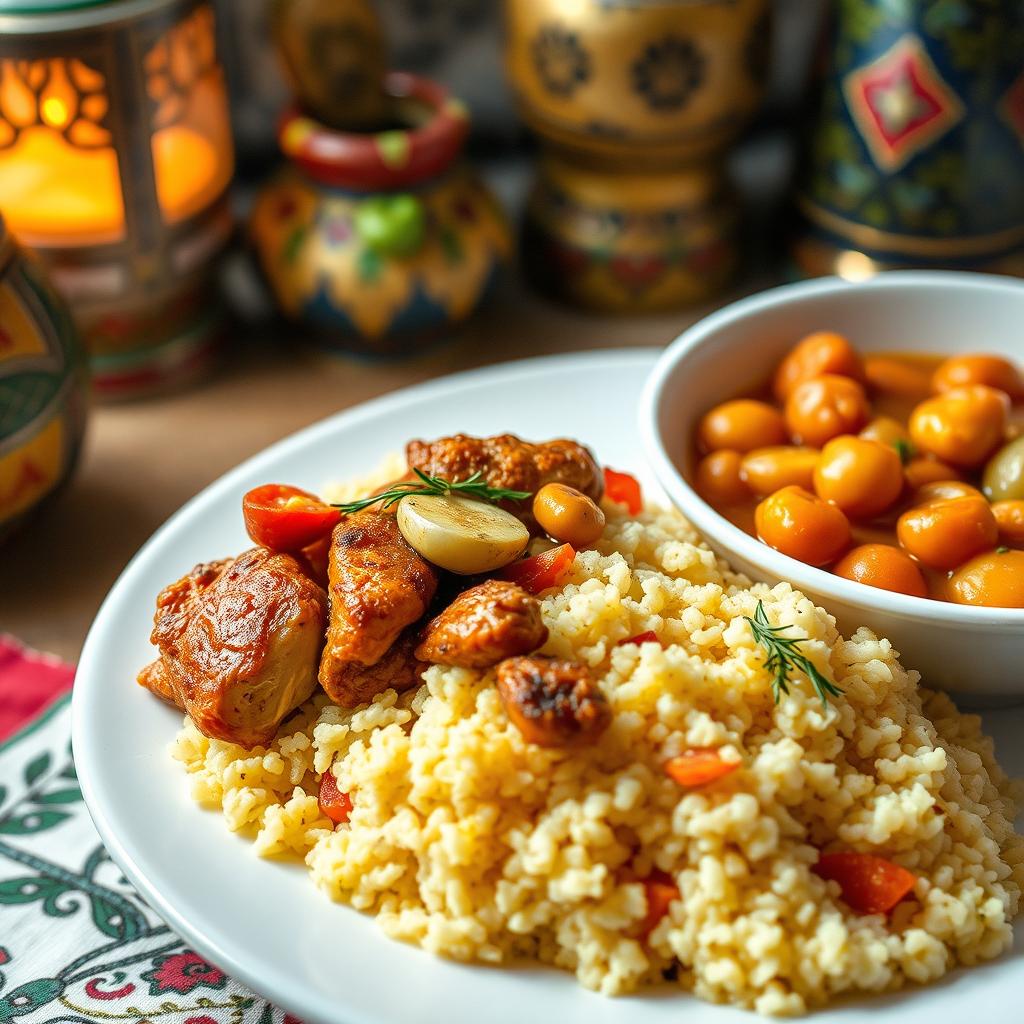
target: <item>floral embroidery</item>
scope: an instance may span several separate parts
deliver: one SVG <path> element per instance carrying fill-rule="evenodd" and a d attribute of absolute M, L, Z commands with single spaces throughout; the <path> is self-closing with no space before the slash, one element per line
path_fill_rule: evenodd
<path fill-rule="evenodd" d="M 569 97 L 576 89 L 590 78 L 591 69 L 589 56 L 582 46 L 576 34 L 557 25 L 549 25 L 542 28 L 532 43 L 532 53 L 535 68 L 548 91 L 558 96 Z"/>
<path fill-rule="evenodd" d="M 224 988 L 226 981 L 225 975 L 192 951 L 162 956 L 155 960 L 153 970 L 143 973 L 141 977 L 150 982 L 150 995 L 158 995 L 167 991 L 174 991 L 186 995 L 198 986 L 216 989 Z"/>
<path fill-rule="evenodd" d="M 685 106 L 704 80 L 706 59 L 692 39 L 675 36 L 668 36 L 663 39 L 649 44 L 642 54 L 632 65 L 633 88 L 644 97 L 651 108 L 658 111 L 676 111 Z"/>

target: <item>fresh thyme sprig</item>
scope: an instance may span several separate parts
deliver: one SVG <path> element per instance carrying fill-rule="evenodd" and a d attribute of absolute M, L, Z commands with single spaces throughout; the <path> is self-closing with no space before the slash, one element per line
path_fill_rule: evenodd
<path fill-rule="evenodd" d="M 406 496 L 415 494 L 444 495 L 454 494 L 478 500 L 496 503 L 504 500 L 521 501 L 531 498 L 531 492 L 518 491 L 491 487 L 486 484 L 482 472 L 478 471 L 462 481 L 448 481 L 443 478 L 429 475 L 418 469 L 413 469 L 418 481 L 405 481 L 397 483 L 377 494 L 363 499 L 332 505 L 346 515 L 355 513 L 379 503 L 385 509 L 390 508 Z"/>
<path fill-rule="evenodd" d="M 755 640 L 768 652 L 764 667 L 774 674 L 772 687 L 775 703 L 779 702 L 782 694 L 789 695 L 789 679 L 791 671 L 796 670 L 804 672 L 810 680 L 824 707 L 827 707 L 829 696 L 837 697 L 842 695 L 843 691 L 825 678 L 809 659 L 799 652 L 798 645 L 805 642 L 807 638 L 785 637 L 779 635 L 790 626 L 771 626 L 762 602 L 758 600 L 754 617 L 744 616 L 750 627 Z"/>

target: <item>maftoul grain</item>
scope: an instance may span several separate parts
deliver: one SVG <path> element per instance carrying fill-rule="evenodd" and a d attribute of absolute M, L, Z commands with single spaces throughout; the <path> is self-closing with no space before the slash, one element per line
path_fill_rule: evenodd
<path fill-rule="evenodd" d="M 258 854 L 303 856 L 315 883 L 332 897 L 372 914 L 387 934 L 459 960 L 507 963 L 527 956 L 570 970 L 587 987 L 615 996 L 657 981 L 677 962 L 676 984 L 702 997 L 780 1015 L 798 1014 L 849 991 L 879 992 L 936 980 L 955 966 L 997 957 L 1009 947 L 1024 878 L 1024 842 L 1013 830 L 1017 793 L 1002 773 L 976 716 L 961 715 L 947 697 L 922 689 L 887 641 L 864 629 L 844 640 L 829 615 L 787 584 L 754 586 L 717 559 L 679 515 L 651 509 L 633 520 L 607 505 L 608 525 L 596 549 L 580 552 L 563 586 L 542 599 L 550 638 L 543 652 L 590 664 L 613 710 L 612 724 L 594 746 L 568 751 L 531 747 L 507 718 L 491 673 L 432 666 L 419 689 L 399 695 L 389 691 L 354 711 L 338 709 L 320 694 L 287 721 L 270 749 L 251 751 L 202 736 L 187 719 L 172 751 L 188 770 L 195 799 L 222 811 L 229 828 L 252 836 Z M 822 849 L 879 853 L 917 877 L 913 892 L 888 915 L 858 915 L 812 870 Z M 824 707 L 805 677 L 794 676 L 790 694 L 773 703 L 771 678 L 745 619 L 760 599 L 771 621 L 809 638 L 802 650 L 844 693 Z M 663 762 L 693 747 L 713 747 L 740 767 L 714 784 L 688 792 L 664 775 Z M 639 933 L 647 908 L 643 878 L 656 870 L 670 874 L 681 894 L 644 942 Z M 354 801 L 350 821 L 334 830 L 317 806 L 318 774 L 328 769 Z M 652 629 L 666 647 L 618 643 Z"/>

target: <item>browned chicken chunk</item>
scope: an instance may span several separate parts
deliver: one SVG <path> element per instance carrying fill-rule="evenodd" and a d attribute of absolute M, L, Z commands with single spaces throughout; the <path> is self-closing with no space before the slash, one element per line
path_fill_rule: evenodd
<path fill-rule="evenodd" d="M 430 442 L 415 440 L 407 444 L 407 459 L 409 467 L 453 481 L 462 480 L 480 471 L 490 487 L 535 493 L 546 484 L 554 482 L 570 485 L 598 502 L 603 495 L 603 476 L 595 459 L 586 447 L 572 440 L 560 439 L 538 444 L 530 443 L 510 434 L 481 438 L 460 434 Z M 530 502 L 503 502 L 503 507 L 518 517 L 533 531 L 537 529 Z"/>
<path fill-rule="evenodd" d="M 382 658 L 370 667 L 357 662 L 350 662 L 342 666 L 336 678 L 335 686 L 339 692 L 344 694 L 344 706 L 353 707 L 370 701 L 377 695 L 390 688 L 400 692 L 420 685 L 423 670 L 429 666 L 417 659 L 415 652 L 419 630 L 415 625 L 402 632 Z"/>
<path fill-rule="evenodd" d="M 544 747 L 576 746 L 592 742 L 610 725 L 611 713 L 607 700 L 590 675 L 586 667 L 576 662 L 535 656 L 508 659 L 499 664 L 497 671 L 497 686 L 510 720 L 519 728 L 527 742 Z"/>
<path fill-rule="evenodd" d="M 137 681 L 157 695 L 183 708 L 205 735 L 250 747 L 266 745 L 274 738 L 282 718 L 313 694 L 327 611 L 326 595 L 293 557 L 256 547 L 234 559 L 199 566 L 159 594 L 151 639 L 161 652 L 158 660 L 142 670 Z"/>
<path fill-rule="evenodd" d="M 394 515 L 368 509 L 339 524 L 334 530 L 329 557 L 330 622 L 318 680 L 332 700 L 344 707 L 356 706 L 389 687 L 402 683 L 402 689 L 415 684 L 416 672 L 402 672 L 397 660 L 373 674 L 361 671 L 380 664 L 404 630 L 422 618 L 437 588 L 437 572 L 403 539 Z"/>
<path fill-rule="evenodd" d="M 498 580 L 488 580 L 463 592 L 424 628 L 421 641 L 415 652 L 417 658 L 423 662 L 481 669 L 490 667 L 507 658 L 530 653 L 545 643 L 548 631 L 541 618 L 539 601 L 516 584 Z"/>

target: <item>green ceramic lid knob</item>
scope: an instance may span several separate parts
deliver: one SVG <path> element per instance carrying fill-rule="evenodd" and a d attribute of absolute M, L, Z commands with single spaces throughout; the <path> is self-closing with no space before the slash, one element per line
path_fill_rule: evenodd
<path fill-rule="evenodd" d="M 376 196 L 362 201 L 355 215 L 355 229 L 361 240 L 370 248 L 381 255 L 401 257 L 410 256 L 422 246 L 426 232 L 426 216 L 422 201 L 410 194 Z"/>

